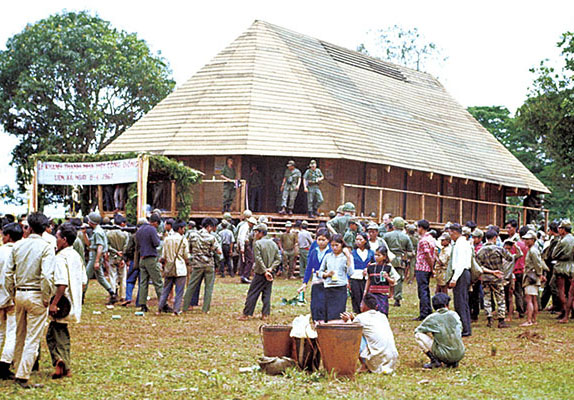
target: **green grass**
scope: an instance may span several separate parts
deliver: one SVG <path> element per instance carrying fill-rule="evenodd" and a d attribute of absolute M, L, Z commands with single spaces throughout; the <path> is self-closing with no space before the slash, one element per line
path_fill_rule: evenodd
<path fill-rule="evenodd" d="M 43 383 L 45 387 L 26 391 L 16 388 L 12 382 L 0 382 L 0 398 L 53 399 L 174 399 L 178 398 L 217 399 L 385 398 L 398 399 L 566 399 L 574 397 L 574 370 L 571 363 L 573 358 L 574 323 L 567 326 L 558 325 L 549 313 L 542 313 L 538 327 L 520 329 L 515 321 L 511 330 L 486 329 L 484 314 L 473 328 L 473 336 L 464 340 L 468 351 L 458 370 L 421 370 L 426 358 L 417 348 L 412 333 L 418 322 L 410 321 L 418 309 L 415 285 L 406 285 L 406 300 L 401 308 L 391 307 L 391 322 L 400 356 L 400 366 L 393 375 L 359 374 L 355 381 L 330 379 L 324 372 L 312 374 L 291 370 L 285 376 L 273 377 L 258 372 L 240 373 L 238 368 L 252 366 L 263 353 L 258 330 L 261 320 L 242 322 L 236 320 L 242 309 L 247 287 L 227 278 L 217 279 L 211 313 L 205 316 L 197 309 L 178 318 L 168 315 L 156 316 L 152 312 L 141 318 L 134 315 L 134 308 L 116 308 L 108 311 L 103 305 L 106 293 L 95 282 L 91 282 L 81 324 L 71 326 L 73 377 L 52 382 L 50 356 L 43 341 L 40 372 L 32 375 L 31 383 Z M 295 316 L 308 312 L 308 307 L 280 306 L 281 297 L 293 297 L 299 282 L 276 280 L 273 290 L 271 323 L 289 323 Z M 539 337 L 518 338 L 524 332 L 536 333 Z M 122 315 L 120 320 L 110 319 L 113 314 Z M 92 311 L 102 311 L 99 316 Z M 495 346 L 496 356 L 491 355 Z"/>

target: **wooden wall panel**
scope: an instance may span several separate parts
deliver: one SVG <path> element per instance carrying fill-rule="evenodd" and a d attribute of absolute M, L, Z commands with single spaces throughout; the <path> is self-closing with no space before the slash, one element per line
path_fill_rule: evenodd
<path fill-rule="evenodd" d="M 393 216 L 398 216 L 402 215 L 402 195 L 399 193 L 395 193 L 385 192 L 383 196 L 384 200 L 384 213 L 389 213 Z M 396 168 L 392 167 L 390 172 L 385 171 L 384 178 L 383 186 L 396 189 L 402 189 L 404 173 L 404 170 L 400 168 Z"/>

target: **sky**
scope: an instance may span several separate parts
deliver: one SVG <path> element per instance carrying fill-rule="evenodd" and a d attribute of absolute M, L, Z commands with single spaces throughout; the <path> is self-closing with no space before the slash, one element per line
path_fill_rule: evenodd
<path fill-rule="evenodd" d="M 545 58 L 556 59 L 560 56 L 556 44 L 562 33 L 574 30 L 574 1 L 563 0 L 531 1 L 500 0 L 464 1 L 437 0 L 433 1 L 363 1 L 315 0 L 217 1 L 110 1 L 106 0 L 92 1 L 27 1 L 3 2 L 0 17 L 0 50 L 4 50 L 6 41 L 13 35 L 22 31 L 26 25 L 63 11 L 88 10 L 111 22 L 116 28 L 137 33 L 138 37 L 145 40 L 154 52 L 159 52 L 168 61 L 178 86 L 182 84 L 251 25 L 254 20 L 262 20 L 351 49 L 366 40 L 366 31 L 397 25 L 407 28 L 415 27 L 429 40 L 437 44 L 448 58 L 439 74 L 440 80 L 452 96 L 463 106 L 502 105 L 514 112 L 524 101 L 533 77 L 529 70 Z M 10 151 L 18 141 L 14 138 L 0 131 L 0 185 L 11 184 L 15 181 L 15 173 L 9 165 Z"/>

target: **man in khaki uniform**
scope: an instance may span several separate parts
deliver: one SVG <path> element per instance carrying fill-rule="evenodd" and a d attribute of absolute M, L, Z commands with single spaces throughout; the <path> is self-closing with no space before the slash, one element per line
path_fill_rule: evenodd
<path fill-rule="evenodd" d="M 118 214 L 114 218 L 114 229 L 107 231 L 109 259 L 109 271 L 110 285 L 113 291 L 120 300 L 123 301 L 126 295 L 126 265 L 123 256 L 125 250 L 129 239 L 129 234 L 120 229 L 126 227 L 126 220 L 123 216 Z"/>
<path fill-rule="evenodd" d="M 288 279 L 292 279 L 294 275 L 295 262 L 297 258 L 299 250 L 298 247 L 298 236 L 296 232 L 292 232 L 292 225 L 291 221 L 287 221 L 285 225 L 286 231 L 281 234 L 279 244 L 281 250 L 283 255 L 283 267 L 284 271 L 287 275 Z"/>
<path fill-rule="evenodd" d="M 289 215 L 293 215 L 293 210 L 295 203 L 296 198 L 300 187 L 302 174 L 300 170 L 295 167 L 295 162 L 291 159 L 287 164 L 287 168 L 285 171 L 281 186 L 282 198 L 280 214 L 285 214 L 287 207 Z"/>
<path fill-rule="evenodd" d="M 30 374 L 38 353 L 41 337 L 47 322 L 49 302 L 53 291 L 52 284 L 55 252 L 53 247 L 41 237 L 49 222 L 47 217 L 41 213 L 32 213 L 26 218 L 32 232 L 27 238 L 16 243 L 7 264 L 6 275 L 6 289 L 14 299 L 16 316 L 16 340 L 14 358 L 16 383 L 24 388 L 30 388 L 28 381 Z"/>

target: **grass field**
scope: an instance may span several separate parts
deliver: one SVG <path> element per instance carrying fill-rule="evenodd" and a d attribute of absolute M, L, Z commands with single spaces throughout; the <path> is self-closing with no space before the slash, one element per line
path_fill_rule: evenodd
<path fill-rule="evenodd" d="M 563 399 L 574 398 L 574 380 L 573 355 L 574 323 L 567 326 L 558 325 L 550 314 L 542 313 L 538 327 L 520 328 L 515 320 L 510 330 L 487 329 L 484 314 L 473 327 L 473 336 L 464 340 L 468 352 L 457 370 L 422 370 L 421 365 L 427 358 L 416 348 L 412 333 L 418 323 L 410 319 L 417 314 L 416 285 L 406 285 L 406 300 L 401 308 L 390 307 L 390 319 L 400 356 L 400 366 L 393 375 L 360 374 L 355 381 L 329 379 L 324 372 L 311 374 L 292 370 L 285 376 L 271 377 L 258 372 L 240 373 L 239 368 L 253 366 L 263 351 L 258 331 L 261 321 L 255 320 L 240 322 L 236 320 L 242 309 L 247 286 L 228 278 L 217 280 L 211 312 L 205 316 L 197 309 L 178 318 L 166 314 L 159 316 L 150 313 L 143 317 L 134 315 L 135 308 L 117 307 L 111 311 L 104 307 L 105 293 L 95 281 L 90 284 L 82 323 L 71 327 L 73 378 L 55 381 L 50 380 L 52 369 L 49 355 L 44 340 L 42 347 L 40 372 L 32 375 L 31 383 L 43 383 L 45 387 L 26 391 L 16 388 L 12 381 L 0 382 L 0 397 L 10 399 L 172 399 L 181 398 L 220 399 L 382 398 L 399 399 Z M 295 316 L 309 312 L 306 306 L 280 306 L 281 297 L 294 297 L 298 281 L 276 280 L 273 290 L 271 323 L 289 323 Z M 121 320 L 112 319 L 112 315 L 121 315 Z"/>

